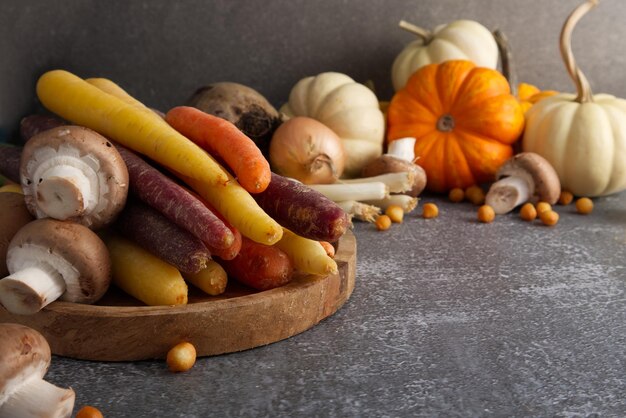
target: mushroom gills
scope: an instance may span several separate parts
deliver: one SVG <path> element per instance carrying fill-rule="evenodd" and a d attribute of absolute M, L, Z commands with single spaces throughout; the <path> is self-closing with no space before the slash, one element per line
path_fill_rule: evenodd
<path fill-rule="evenodd" d="M 23 418 L 37 418 L 41 417 L 60 418 L 71 417 L 74 408 L 75 398 L 75 393 L 71 388 L 67 389 L 60 388 L 36 376 L 32 376 L 30 379 L 22 383 L 8 398 L 0 407 L 0 417 Z"/>
<path fill-rule="evenodd" d="M 489 190 L 484 201 L 487 205 L 491 206 L 496 214 L 504 214 L 509 212 L 519 205 L 528 201 L 532 193 L 531 188 L 527 180 L 520 176 L 509 176 L 501 179 L 494 183 Z"/>

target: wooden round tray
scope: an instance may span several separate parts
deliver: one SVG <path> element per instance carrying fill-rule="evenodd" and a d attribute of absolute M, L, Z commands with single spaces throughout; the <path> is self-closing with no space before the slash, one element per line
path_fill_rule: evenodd
<path fill-rule="evenodd" d="M 182 341 L 189 341 L 195 346 L 199 356 L 208 356 L 244 350 L 272 343 L 303 332 L 337 311 L 350 296 L 354 288 L 356 268 L 356 240 L 352 232 L 348 232 L 339 240 L 335 257 L 339 273 L 323 277 L 307 275 L 296 276 L 288 285 L 267 291 L 257 292 L 230 282 L 227 292 L 217 297 L 205 295 L 190 286 L 189 304 L 177 306 L 146 306 L 112 287 L 104 298 L 95 305 L 87 305 L 58 301 L 52 303 L 35 315 L 24 316 L 11 314 L 0 306 L 0 322 L 14 322 L 29 326 L 39 331 L 46 337 L 54 354 L 79 359 L 103 361 L 129 361 L 164 358 L 171 347 Z"/>

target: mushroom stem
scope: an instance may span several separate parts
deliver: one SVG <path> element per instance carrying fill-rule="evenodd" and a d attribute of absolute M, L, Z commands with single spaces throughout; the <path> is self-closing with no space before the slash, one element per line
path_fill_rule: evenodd
<path fill-rule="evenodd" d="M 71 388 L 67 389 L 60 388 L 40 378 L 34 377 L 19 387 L 16 392 L 10 395 L 6 402 L 0 406 L 0 417 L 25 418 L 47 417 L 54 418 L 70 417 L 74 408 L 75 398 L 75 393 Z"/>
<path fill-rule="evenodd" d="M 395 140 L 390 143 L 388 147 L 387 154 L 410 162 L 414 162 L 415 158 L 414 146 L 417 138 L 411 137 L 406 137 Z"/>
<path fill-rule="evenodd" d="M 24 315 L 34 314 L 53 301 L 59 298 L 66 291 L 66 286 L 65 282 L 59 273 L 46 271 L 46 269 L 38 267 L 27 267 L 0 280 L 0 303 L 9 311 L 15 314 Z"/>
<path fill-rule="evenodd" d="M 485 201 L 487 205 L 491 206 L 496 214 L 504 214 L 509 212 L 522 203 L 529 201 L 532 192 L 531 191 L 527 180 L 521 177 L 515 176 L 511 176 L 503 178 L 492 184 L 486 196 Z"/>
<path fill-rule="evenodd" d="M 87 208 L 90 201 L 97 199 L 92 194 L 91 184 L 90 180 L 81 169 L 70 165 L 58 165 L 52 167 L 48 170 L 37 180 L 39 183 L 37 187 L 37 203 L 40 209 L 50 217 L 63 220 L 82 215 Z"/>

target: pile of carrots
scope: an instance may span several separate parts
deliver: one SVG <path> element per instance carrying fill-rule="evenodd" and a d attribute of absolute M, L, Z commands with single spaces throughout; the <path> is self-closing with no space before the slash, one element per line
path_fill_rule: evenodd
<path fill-rule="evenodd" d="M 264 290 L 287 284 L 296 272 L 320 275 L 337 273 L 337 265 L 327 250 L 329 242 L 336 242 L 349 227 L 349 219 L 343 210 L 319 193 L 299 183 L 271 173 L 269 164 L 254 142 L 228 121 L 187 106 L 173 108 L 163 116 L 142 104 L 110 80 L 99 78 L 85 80 L 64 70 L 53 70 L 42 75 L 37 84 L 37 95 L 42 104 L 61 119 L 34 117 L 23 119 L 21 130 L 31 136 L 52 126 L 71 123 L 93 129 L 112 141 L 126 164 L 129 174 L 129 194 L 125 208 L 114 223 L 100 233 L 110 252 L 113 268 L 113 282 L 129 294 L 149 305 L 166 305 L 187 303 L 187 281 L 214 296 L 225 291 L 228 276 L 256 289 Z"/>

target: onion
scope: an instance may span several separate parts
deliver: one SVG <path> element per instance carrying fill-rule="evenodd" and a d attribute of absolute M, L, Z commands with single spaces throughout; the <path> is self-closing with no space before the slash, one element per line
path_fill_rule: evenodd
<path fill-rule="evenodd" d="M 295 117 L 283 123 L 275 132 L 270 143 L 269 154 L 270 164 L 275 172 L 284 176 L 293 178 L 305 184 L 323 184 L 334 183 L 341 175 L 344 169 L 346 158 L 344 147 L 340 138 L 328 127 L 314 119 L 306 117 Z"/>

